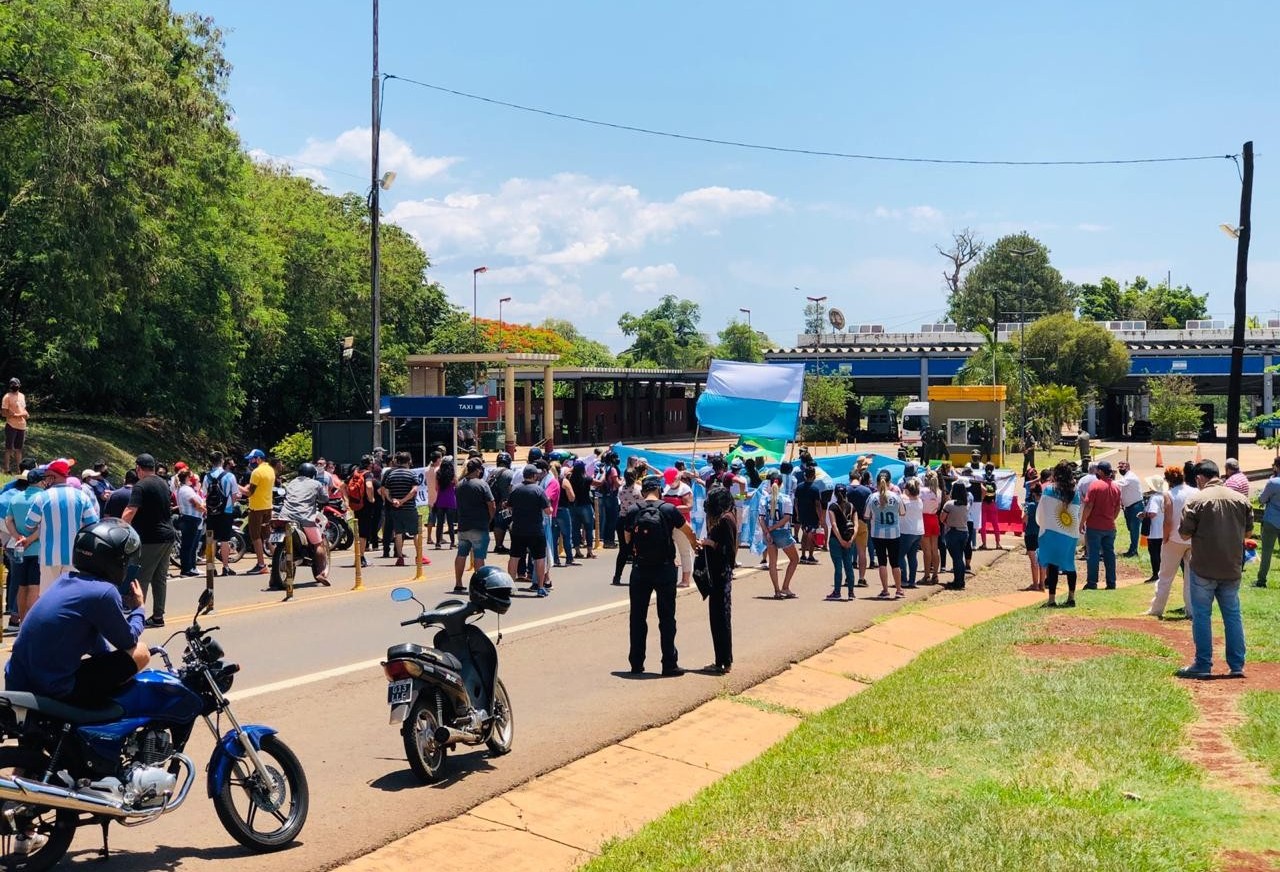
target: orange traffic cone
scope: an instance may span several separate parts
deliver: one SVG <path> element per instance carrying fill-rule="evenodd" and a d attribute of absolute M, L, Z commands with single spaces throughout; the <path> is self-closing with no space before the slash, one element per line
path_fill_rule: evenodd
<path fill-rule="evenodd" d="M 1157 445 L 1156 447 L 1155 462 L 1155 466 L 1158 468 L 1163 469 L 1164 465 L 1161 446 Z"/>
<path fill-rule="evenodd" d="M 1194 462 L 1198 463 L 1203 460 L 1202 454 L 1202 450 L 1201 446 L 1199 442 L 1197 442 L 1196 451 Z"/>

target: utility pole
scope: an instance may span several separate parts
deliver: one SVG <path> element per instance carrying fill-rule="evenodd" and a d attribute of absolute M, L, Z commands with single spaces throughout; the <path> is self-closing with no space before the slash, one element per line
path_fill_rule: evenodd
<path fill-rule="evenodd" d="M 1227 456 L 1239 458 L 1239 440 L 1244 342 L 1246 318 L 1246 293 L 1248 252 L 1251 233 L 1251 205 L 1254 169 L 1253 142 L 1249 141 L 1243 144 L 1243 164 L 1234 297 L 1234 318 L 1227 406 Z"/>
<path fill-rule="evenodd" d="M 379 12 L 379 0 L 372 0 L 372 57 L 371 186 L 369 195 L 370 227 L 371 340 L 372 376 L 372 447 L 378 447 L 381 442 L 380 329 L 380 242 L 379 238 L 380 210 L 379 150 L 380 136 Z"/>

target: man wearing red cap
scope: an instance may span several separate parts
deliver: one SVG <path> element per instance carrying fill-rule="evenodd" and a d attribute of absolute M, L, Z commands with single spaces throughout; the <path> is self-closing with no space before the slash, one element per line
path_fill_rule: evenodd
<path fill-rule="evenodd" d="M 76 534 L 83 527 L 97 522 L 100 518 L 96 501 L 79 488 L 66 486 L 72 466 L 66 459 L 58 459 L 42 468 L 44 492 L 36 497 L 28 513 L 25 526 L 28 532 L 16 540 L 15 547 L 24 548 L 32 542 L 40 540 L 40 591 L 44 592 L 62 575 L 72 570 L 73 545 Z"/>

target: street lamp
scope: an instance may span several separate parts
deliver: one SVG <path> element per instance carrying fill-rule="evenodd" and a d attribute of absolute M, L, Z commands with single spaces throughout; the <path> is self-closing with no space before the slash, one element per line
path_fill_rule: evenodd
<path fill-rule="evenodd" d="M 499 350 L 505 351 L 505 335 L 503 315 L 503 305 L 512 300 L 511 296 L 500 297 L 498 302 L 499 320 Z"/>
<path fill-rule="evenodd" d="M 815 376 L 820 374 L 820 369 L 818 349 L 820 338 L 822 309 L 821 304 L 829 298 L 825 295 L 821 296 L 807 296 L 806 299 L 816 306 L 814 342 L 814 350 Z"/>
<path fill-rule="evenodd" d="M 478 353 L 479 346 L 478 337 L 478 315 L 477 311 L 478 297 L 478 287 L 477 278 L 479 274 L 487 272 L 487 266 L 481 266 L 473 269 L 473 353 Z M 473 373 L 473 382 L 472 391 L 478 391 L 479 373 L 479 365 L 478 362 Z"/>
<path fill-rule="evenodd" d="M 750 329 L 751 326 L 751 316 L 752 310 L 749 308 L 740 308 L 739 311 L 747 315 L 748 325 Z"/>

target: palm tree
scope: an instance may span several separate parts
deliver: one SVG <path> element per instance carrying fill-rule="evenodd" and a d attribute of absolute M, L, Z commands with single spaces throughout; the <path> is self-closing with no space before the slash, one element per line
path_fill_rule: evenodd
<path fill-rule="evenodd" d="M 1018 363 L 1010 344 L 1006 342 L 1000 342 L 996 333 L 983 325 L 979 325 L 974 329 L 983 336 L 983 345 L 973 353 L 957 373 L 956 382 L 962 385 L 982 385 L 995 384 L 1018 385 Z"/>
<path fill-rule="evenodd" d="M 1050 384 L 1038 387 L 1030 395 L 1032 407 L 1054 427 L 1056 433 L 1060 433 L 1064 424 L 1081 419 L 1082 403 L 1075 386 Z"/>

